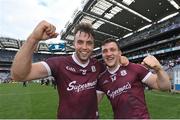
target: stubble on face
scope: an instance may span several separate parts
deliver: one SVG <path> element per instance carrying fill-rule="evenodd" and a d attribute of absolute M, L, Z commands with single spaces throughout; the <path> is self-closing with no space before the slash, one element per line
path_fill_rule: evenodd
<path fill-rule="evenodd" d="M 78 31 L 76 35 L 75 36 L 74 45 L 77 57 L 77 60 L 78 58 L 79 62 L 84 63 L 86 63 L 91 55 L 94 47 L 94 43 L 92 35 L 89 34 L 84 32 Z"/>

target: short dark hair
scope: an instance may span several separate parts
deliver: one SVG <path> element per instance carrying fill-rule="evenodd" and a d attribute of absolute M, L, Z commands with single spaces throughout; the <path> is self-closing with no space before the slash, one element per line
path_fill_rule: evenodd
<path fill-rule="evenodd" d="M 120 50 L 121 52 L 120 47 L 120 46 L 118 42 L 113 38 L 108 38 L 104 40 L 101 44 L 101 46 L 104 46 L 105 44 L 113 42 L 117 45 L 119 51 Z"/>
<path fill-rule="evenodd" d="M 83 22 L 80 23 L 75 26 L 74 34 L 75 36 L 78 31 L 88 33 L 90 36 L 91 34 L 94 39 L 95 37 L 94 31 L 91 24 Z"/>

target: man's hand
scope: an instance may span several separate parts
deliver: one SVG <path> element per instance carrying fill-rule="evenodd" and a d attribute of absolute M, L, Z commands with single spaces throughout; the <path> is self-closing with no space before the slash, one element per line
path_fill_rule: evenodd
<path fill-rule="evenodd" d="M 130 63 L 129 62 L 128 58 L 124 56 L 120 56 L 120 63 L 122 66 L 126 66 Z"/>
<path fill-rule="evenodd" d="M 142 63 L 141 64 L 145 65 L 146 67 L 156 70 L 154 71 L 158 71 L 162 69 L 162 67 L 158 60 L 153 56 L 152 55 L 149 55 L 145 58 L 144 58 Z"/>
<path fill-rule="evenodd" d="M 55 26 L 45 21 L 41 21 L 35 28 L 32 33 L 29 37 L 29 39 L 31 39 L 37 42 L 42 41 L 40 40 L 45 40 L 53 38 L 56 38 L 58 35 L 59 34 L 55 32 L 56 30 Z"/>

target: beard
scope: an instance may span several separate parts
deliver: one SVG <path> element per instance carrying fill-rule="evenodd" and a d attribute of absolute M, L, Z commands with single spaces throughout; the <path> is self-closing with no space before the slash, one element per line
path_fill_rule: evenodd
<path fill-rule="evenodd" d="M 92 55 L 88 53 L 86 55 L 78 52 L 76 52 L 77 60 L 78 58 L 79 62 L 84 63 L 86 63 L 90 57 Z"/>

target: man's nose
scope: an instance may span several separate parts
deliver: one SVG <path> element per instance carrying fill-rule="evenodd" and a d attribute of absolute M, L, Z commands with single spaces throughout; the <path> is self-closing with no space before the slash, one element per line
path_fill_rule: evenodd
<path fill-rule="evenodd" d="M 109 49 L 106 54 L 108 56 L 110 56 L 112 53 Z"/>
<path fill-rule="evenodd" d="M 87 44 L 85 42 L 82 46 L 83 49 L 87 49 Z"/>

